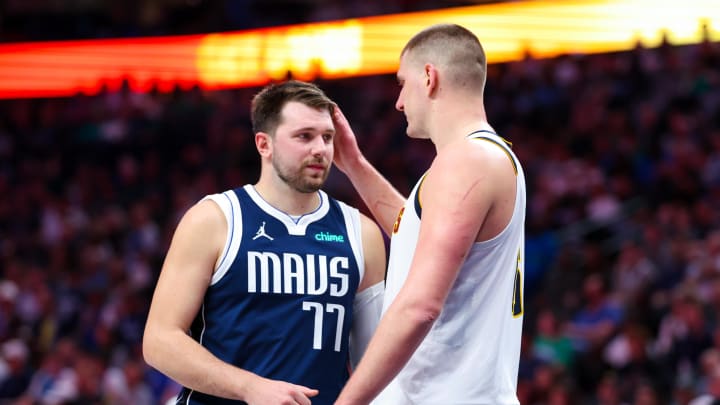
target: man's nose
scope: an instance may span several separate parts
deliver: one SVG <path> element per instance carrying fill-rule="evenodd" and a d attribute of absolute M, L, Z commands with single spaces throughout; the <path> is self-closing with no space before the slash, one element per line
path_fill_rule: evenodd
<path fill-rule="evenodd" d="M 326 153 L 329 146 L 322 137 L 316 137 L 313 141 L 311 145 L 311 153 L 314 155 L 321 155 Z"/>

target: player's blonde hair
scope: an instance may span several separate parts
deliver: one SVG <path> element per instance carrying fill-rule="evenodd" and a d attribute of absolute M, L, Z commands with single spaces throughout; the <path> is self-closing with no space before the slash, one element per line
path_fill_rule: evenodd
<path fill-rule="evenodd" d="M 481 44 L 475 34 L 463 27 L 456 24 L 437 24 L 423 30 L 412 37 L 402 50 L 401 55 L 414 64 L 421 64 L 430 63 L 436 66 L 445 73 L 451 84 L 458 87 L 482 93 L 486 79 L 487 63 L 485 53 Z"/>

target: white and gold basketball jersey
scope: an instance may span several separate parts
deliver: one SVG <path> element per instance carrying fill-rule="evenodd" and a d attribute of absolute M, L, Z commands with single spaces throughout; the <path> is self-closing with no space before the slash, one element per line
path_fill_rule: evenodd
<path fill-rule="evenodd" d="M 373 405 L 410 405 L 433 404 L 456 405 L 510 405 L 519 404 L 516 394 L 523 317 L 524 233 L 526 194 L 524 174 L 520 162 L 503 139 L 492 132 L 480 131 L 468 135 L 475 142 L 492 142 L 506 151 L 516 170 L 517 190 L 513 215 L 504 230 L 491 240 L 475 243 L 471 248 L 439 317 L 426 337 L 406 365 L 392 382 L 374 401 Z M 424 177 L 416 184 L 399 216 L 392 234 L 383 313 L 387 310 L 406 280 L 416 247 L 420 228 L 421 206 L 418 196 Z"/>

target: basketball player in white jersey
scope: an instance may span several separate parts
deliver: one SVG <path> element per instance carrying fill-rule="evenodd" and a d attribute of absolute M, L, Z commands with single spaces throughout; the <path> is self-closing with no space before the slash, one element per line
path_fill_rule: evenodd
<path fill-rule="evenodd" d="M 485 54 L 476 36 L 458 25 L 445 24 L 430 27 L 415 35 L 402 50 L 397 77 L 401 88 L 395 107 L 406 115 L 408 137 L 432 140 L 437 153 L 428 171 L 418 182 L 408 199 L 403 198 L 371 165 L 360 152 L 354 134 L 340 111 L 336 111 L 335 163 L 349 178 L 383 229 L 392 236 L 382 319 L 360 363 L 336 401 L 336 405 L 378 404 L 383 405 L 435 404 L 452 405 L 518 405 L 516 390 L 523 318 L 524 230 L 526 194 L 523 170 L 509 143 L 495 133 L 487 119 L 483 102 L 486 68 Z"/>

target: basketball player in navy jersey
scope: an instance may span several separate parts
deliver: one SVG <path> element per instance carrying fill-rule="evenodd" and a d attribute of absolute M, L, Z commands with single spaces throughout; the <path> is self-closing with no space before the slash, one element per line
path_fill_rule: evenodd
<path fill-rule="evenodd" d="M 437 152 L 429 169 L 405 200 L 363 157 L 348 123 L 339 110 L 334 113 L 336 132 L 335 163 L 346 173 L 384 230 L 391 236 L 390 255 L 382 319 L 360 363 L 343 390 L 336 404 L 420 405 L 425 404 L 462 405 L 518 405 L 516 394 L 523 316 L 524 232 L 526 197 L 523 170 L 509 143 L 495 133 L 487 120 L 483 100 L 487 61 L 481 45 L 474 33 L 458 25 L 444 24 L 430 27 L 416 34 L 402 50 L 397 77 L 401 88 L 395 107 L 406 115 L 408 137 L 432 140 Z"/>
<path fill-rule="evenodd" d="M 144 334 L 143 349 L 146 362 L 183 385 L 177 404 L 247 404 L 252 405 L 311 404 L 332 404 L 348 378 L 349 360 L 358 361 L 380 316 L 386 259 L 384 242 L 377 224 L 356 210 L 320 191 L 332 164 L 334 128 L 331 116 L 335 104 L 315 85 L 295 80 L 266 87 L 252 99 L 252 120 L 255 143 L 261 157 L 261 172 L 259 182 L 205 197 L 186 212 L 175 231 L 154 294 Z"/>

